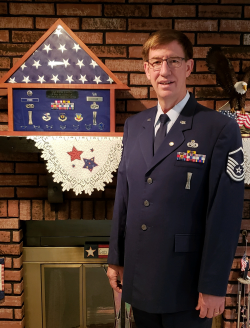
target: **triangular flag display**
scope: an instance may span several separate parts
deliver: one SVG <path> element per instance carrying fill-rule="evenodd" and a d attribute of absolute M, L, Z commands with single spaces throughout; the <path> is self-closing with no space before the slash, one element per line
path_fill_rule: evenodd
<path fill-rule="evenodd" d="M 27 83 L 72 84 L 109 84 L 113 83 L 113 80 L 91 57 L 66 31 L 60 24 L 54 31 L 10 77 L 6 82 L 11 83 Z"/>
<path fill-rule="evenodd" d="M 0 80 L 0 89 L 7 89 L 8 99 L 8 131 L 0 131 L 0 135 L 13 136 L 46 135 L 70 135 L 79 132 L 83 135 L 90 135 L 116 136 L 115 127 L 115 89 L 128 90 L 129 88 L 118 79 L 103 63 L 68 27 L 62 20 L 58 19 L 49 29 L 30 49 Z"/>

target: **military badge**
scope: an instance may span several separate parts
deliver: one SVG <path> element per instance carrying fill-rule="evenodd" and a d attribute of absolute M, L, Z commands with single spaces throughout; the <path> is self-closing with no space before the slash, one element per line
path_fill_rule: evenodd
<path fill-rule="evenodd" d="M 93 111 L 93 125 L 97 125 L 96 116 L 97 116 L 97 112 L 95 111 Z"/>
<path fill-rule="evenodd" d="M 29 91 L 28 89 L 27 94 L 29 97 L 33 95 L 33 93 L 30 89 Z"/>
<path fill-rule="evenodd" d="M 96 102 L 93 102 L 93 104 L 91 104 L 90 108 L 92 109 L 96 109 L 94 110 L 99 109 L 99 105 L 96 104 Z"/>
<path fill-rule="evenodd" d="M 65 130 L 67 126 L 65 125 L 60 125 L 60 129 L 64 130 L 64 128 Z"/>
<path fill-rule="evenodd" d="M 32 116 L 32 111 L 28 111 L 28 116 L 29 120 L 28 123 L 29 125 L 33 125 Z"/>
<path fill-rule="evenodd" d="M 48 121 L 52 119 L 51 118 L 50 113 L 44 113 L 44 116 L 43 114 L 42 118 L 44 121 Z"/>
<path fill-rule="evenodd" d="M 83 120 L 82 114 L 81 113 L 77 113 L 76 112 L 75 117 L 74 119 L 79 122 Z"/>
<path fill-rule="evenodd" d="M 34 104 L 26 104 L 26 108 L 34 108 L 35 107 Z"/>
<path fill-rule="evenodd" d="M 197 148 L 198 147 L 198 143 L 195 142 L 195 140 L 191 140 L 191 142 L 188 142 L 187 145 L 188 147 L 193 148 Z"/>
<path fill-rule="evenodd" d="M 91 124 L 85 124 L 85 127 L 88 131 L 91 130 Z"/>
<path fill-rule="evenodd" d="M 53 127 L 53 125 L 46 125 L 47 130 L 48 129 L 52 129 Z"/>
<path fill-rule="evenodd" d="M 103 124 L 102 122 L 98 124 L 98 128 L 99 130 L 103 130 L 105 125 L 104 126 L 104 122 Z"/>
<path fill-rule="evenodd" d="M 61 113 L 58 118 L 60 121 L 66 121 L 67 119 L 67 115 L 66 117 L 65 113 Z"/>
<path fill-rule="evenodd" d="M 244 168 L 244 155 L 242 147 L 241 147 L 236 150 L 229 153 L 228 156 L 227 166 L 226 171 L 233 181 L 240 181 L 244 180 L 245 175 Z"/>

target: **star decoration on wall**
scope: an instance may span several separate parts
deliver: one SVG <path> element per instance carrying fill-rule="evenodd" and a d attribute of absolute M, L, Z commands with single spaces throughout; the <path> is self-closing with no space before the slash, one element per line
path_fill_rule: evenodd
<path fill-rule="evenodd" d="M 94 160 L 96 159 L 94 157 L 90 159 L 86 159 L 84 158 L 83 160 L 85 164 L 83 167 L 84 168 L 88 169 L 91 173 L 93 169 L 93 168 L 99 165 L 97 164 L 96 164 Z"/>
<path fill-rule="evenodd" d="M 93 66 L 94 69 L 96 65 L 97 67 L 98 65 L 92 58 L 90 65 Z"/>
<path fill-rule="evenodd" d="M 80 44 L 74 44 L 74 45 L 72 49 L 76 50 L 76 52 L 82 48 L 78 45 Z"/>
<path fill-rule="evenodd" d="M 43 75 L 41 78 L 38 74 L 38 78 L 39 77 L 37 81 L 41 83 L 42 84 L 44 82 L 46 82 Z"/>
<path fill-rule="evenodd" d="M 80 67 L 80 70 L 82 66 L 86 66 L 83 64 L 83 60 L 80 61 L 78 58 L 78 61 L 76 65 Z"/>
<path fill-rule="evenodd" d="M 80 156 L 83 152 L 84 151 L 79 151 L 73 146 L 72 150 L 71 152 L 67 152 L 71 157 L 71 162 L 75 160 L 76 159 L 81 160 Z"/>
<path fill-rule="evenodd" d="M 57 49 L 60 50 L 62 51 L 62 53 L 67 50 L 64 43 L 64 45 L 62 45 L 60 43 L 60 47 Z"/>
<path fill-rule="evenodd" d="M 67 81 L 71 84 L 72 81 L 75 81 L 73 79 L 73 75 L 69 76 L 67 74 L 67 78 L 66 81 Z"/>
<path fill-rule="evenodd" d="M 21 65 L 21 69 L 24 70 L 25 67 L 27 67 L 25 64 L 25 63 Z"/>
<path fill-rule="evenodd" d="M 56 76 L 52 74 L 52 76 L 51 80 L 55 82 L 56 83 L 58 81 L 60 81 L 58 77 L 58 75 L 56 75 Z"/>
<path fill-rule="evenodd" d="M 39 66 L 43 66 L 40 64 L 40 60 L 36 61 L 35 59 L 34 62 L 32 66 L 34 66 L 36 67 L 37 70 Z"/>
<path fill-rule="evenodd" d="M 45 45 L 44 43 L 44 49 L 41 49 L 47 51 L 47 53 L 52 50 L 50 47 L 50 43 L 49 45 Z"/>
<path fill-rule="evenodd" d="M 96 250 L 91 248 L 90 246 L 89 250 L 86 250 L 87 254 L 88 253 L 87 257 L 92 256 L 94 257 L 94 253 Z"/>
<path fill-rule="evenodd" d="M 85 81 L 87 81 L 86 76 L 87 75 L 82 76 L 81 74 L 80 77 L 81 75 L 80 79 L 79 80 L 84 84 Z"/>
<path fill-rule="evenodd" d="M 22 82 L 28 83 L 32 81 L 29 80 L 29 76 L 25 77 L 24 75 L 23 78 Z"/>
<path fill-rule="evenodd" d="M 99 77 L 94 76 L 96 77 L 94 78 L 96 79 L 92 80 L 98 84 L 100 82 L 102 82 L 99 75 Z"/>

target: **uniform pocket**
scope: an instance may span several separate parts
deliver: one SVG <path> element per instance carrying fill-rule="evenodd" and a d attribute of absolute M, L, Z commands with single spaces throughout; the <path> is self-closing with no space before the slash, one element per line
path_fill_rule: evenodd
<path fill-rule="evenodd" d="M 200 250 L 200 235 L 196 234 L 175 234 L 175 252 L 195 252 Z"/>
<path fill-rule="evenodd" d="M 201 169 L 205 167 L 205 164 L 203 163 L 194 162 L 190 162 L 177 160 L 176 161 L 174 165 L 176 166 L 180 166 L 189 169 L 187 168 L 192 168 Z"/>

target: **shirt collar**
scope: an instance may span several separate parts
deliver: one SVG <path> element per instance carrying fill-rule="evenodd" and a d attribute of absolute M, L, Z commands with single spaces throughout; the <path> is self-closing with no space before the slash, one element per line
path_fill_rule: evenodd
<path fill-rule="evenodd" d="M 167 112 L 168 117 L 169 115 L 170 120 L 172 123 L 176 121 L 180 114 L 183 108 L 184 108 L 190 97 L 190 95 L 188 91 L 187 92 L 184 98 L 171 109 Z M 157 106 L 157 111 L 155 119 L 155 123 L 154 126 L 156 126 L 159 122 L 160 124 L 159 118 L 161 114 L 164 114 L 160 105 L 159 100 Z"/>

